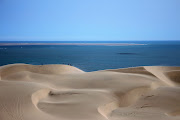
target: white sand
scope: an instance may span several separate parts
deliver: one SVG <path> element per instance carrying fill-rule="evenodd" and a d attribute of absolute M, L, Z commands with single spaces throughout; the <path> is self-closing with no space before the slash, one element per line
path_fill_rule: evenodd
<path fill-rule="evenodd" d="M 63 65 L 42 65 L 37 66 L 22 64 L 14 64 L 0 67 L 0 120 L 180 120 L 180 67 L 142 67 L 122 69 L 107 70 L 92 72 L 85 72 L 75 67 Z"/>

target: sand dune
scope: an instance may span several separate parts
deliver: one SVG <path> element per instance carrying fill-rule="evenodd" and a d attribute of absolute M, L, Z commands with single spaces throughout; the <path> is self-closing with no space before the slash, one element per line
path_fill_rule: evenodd
<path fill-rule="evenodd" d="M 171 67 L 151 66 L 109 70 L 105 70 L 92 72 L 85 72 L 72 66 L 64 65 L 41 65 L 13 64 L 0 67 L 0 120 L 180 120 L 180 67 Z"/>

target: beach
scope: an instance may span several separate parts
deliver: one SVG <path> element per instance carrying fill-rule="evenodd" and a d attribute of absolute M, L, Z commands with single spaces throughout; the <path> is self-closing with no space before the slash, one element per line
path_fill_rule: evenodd
<path fill-rule="evenodd" d="M 156 66 L 133 67 L 120 69 L 110 69 L 88 72 L 86 72 L 78 68 L 72 66 L 59 64 L 45 65 L 12 64 L 7 65 L 0 67 L 0 118 L 2 120 L 153 120 L 180 120 L 180 67 Z"/>

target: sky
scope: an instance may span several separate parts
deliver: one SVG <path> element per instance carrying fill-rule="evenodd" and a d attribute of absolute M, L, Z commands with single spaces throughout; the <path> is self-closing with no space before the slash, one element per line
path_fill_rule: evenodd
<path fill-rule="evenodd" d="M 4 41 L 8 40 L 13 41 L 21 40 L 26 41 L 39 41 L 43 40 L 54 41 L 58 40 L 63 41 L 102 41 L 106 40 L 110 41 L 123 40 L 123 41 L 130 40 L 180 40 L 180 0 L 0 0 L 0 41 Z"/>

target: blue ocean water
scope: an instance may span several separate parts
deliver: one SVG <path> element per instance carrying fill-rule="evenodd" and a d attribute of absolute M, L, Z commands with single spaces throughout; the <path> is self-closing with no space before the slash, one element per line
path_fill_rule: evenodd
<path fill-rule="evenodd" d="M 49 45 L 41 46 L 43 45 L 33 46 L 32 45 L 26 46 L 0 46 L 0 65 L 4 65 L 16 63 L 24 63 L 37 65 L 48 64 L 70 64 L 81 69 L 85 71 L 92 71 L 108 69 L 112 69 L 129 67 L 144 66 L 180 66 L 180 41 L 120 41 L 122 42 L 112 41 L 111 42 L 103 41 L 99 42 L 89 41 L 84 42 L 80 41 L 69 41 L 69 43 L 126 43 L 134 43 L 145 44 L 147 45 L 127 46 L 88 46 L 68 45 L 61 46 Z M 32 43 L 37 43 L 41 42 L 45 43 L 49 43 L 51 42 L 35 41 L 37 42 L 28 41 Z M 65 43 L 63 41 L 59 43 Z M 0 41 L 3 42 L 8 42 L 6 41 Z M 53 41 L 56 42 L 58 41 Z"/>

